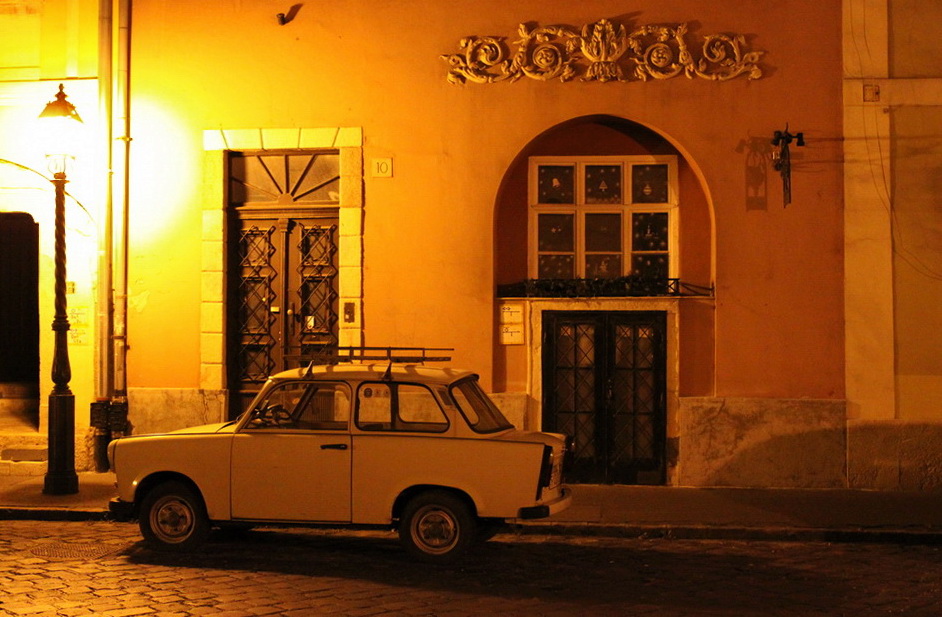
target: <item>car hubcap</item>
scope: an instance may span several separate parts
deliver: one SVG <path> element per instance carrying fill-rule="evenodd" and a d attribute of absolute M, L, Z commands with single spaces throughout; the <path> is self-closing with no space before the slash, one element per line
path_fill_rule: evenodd
<path fill-rule="evenodd" d="M 172 542 L 178 542 L 185 539 L 191 532 L 194 520 L 192 511 L 186 503 L 176 498 L 168 498 L 157 503 L 152 511 L 153 530 L 165 541 Z"/>
<path fill-rule="evenodd" d="M 453 546 L 458 536 L 458 527 L 456 521 L 450 512 L 438 508 L 428 507 L 416 516 L 413 533 L 425 551 L 434 553 L 445 552 Z"/>

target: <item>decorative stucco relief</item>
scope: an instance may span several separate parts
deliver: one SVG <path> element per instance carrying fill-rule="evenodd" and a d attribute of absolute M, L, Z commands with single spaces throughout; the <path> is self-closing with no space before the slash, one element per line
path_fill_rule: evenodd
<path fill-rule="evenodd" d="M 748 79 L 758 79 L 763 75 L 758 63 L 763 51 L 746 51 L 744 35 L 715 34 L 704 37 L 697 53 L 688 45 L 688 25 L 644 25 L 629 34 L 624 25 L 617 25 L 605 18 L 594 23 L 584 25 L 580 31 L 566 26 L 519 25 L 515 51 L 511 55 L 504 37 L 470 36 L 459 41 L 460 52 L 441 56 L 450 66 L 448 81 L 456 85 L 471 81 L 477 83 L 514 82 L 523 77 L 544 81 L 557 78 L 564 82 L 579 77 L 581 81 L 620 82 L 654 79 L 670 79 L 682 74 L 691 79 L 695 77 L 722 82 L 745 74 Z"/>

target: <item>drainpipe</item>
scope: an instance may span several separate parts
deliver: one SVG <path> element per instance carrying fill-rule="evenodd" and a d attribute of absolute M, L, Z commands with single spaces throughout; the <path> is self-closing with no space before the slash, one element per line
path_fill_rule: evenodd
<path fill-rule="evenodd" d="M 113 349 L 112 340 L 113 316 L 112 280 L 113 190 L 113 0 L 99 0 L 99 30 L 98 69 L 99 115 L 101 122 L 101 159 L 104 170 L 102 193 L 103 216 L 100 221 L 99 236 L 96 361 L 98 366 L 95 388 L 96 401 L 92 403 L 90 416 L 94 439 L 94 462 L 96 471 L 103 472 L 108 469 L 105 450 L 109 439 L 107 416 L 109 402 L 113 392 Z"/>
<path fill-rule="evenodd" d="M 98 364 L 99 368 L 95 390 L 96 398 L 110 397 L 113 390 L 113 355 L 111 342 L 112 324 L 112 262 L 113 188 L 112 184 L 113 168 L 113 31 L 112 0 L 101 0 L 99 11 L 99 58 L 98 62 L 99 110 L 102 127 L 102 156 L 105 172 L 103 192 L 103 214 L 99 235 L 98 329 L 99 333 Z"/>
<path fill-rule="evenodd" d="M 116 123 L 121 135 L 118 139 L 123 142 L 115 172 L 116 186 L 115 194 L 120 196 L 120 213 L 116 212 L 114 259 L 115 268 L 114 279 L 114 392 L 111 403 L 110 428 L 114 439 L 127 433 L 128 400 L 127 395 L 127 350 L 128 263 L 129 162 L 131 140 L 130 133 L 130 63 L 131 41 L 131 0 L 118 0 L 118 38 L 116 88 Z"/>

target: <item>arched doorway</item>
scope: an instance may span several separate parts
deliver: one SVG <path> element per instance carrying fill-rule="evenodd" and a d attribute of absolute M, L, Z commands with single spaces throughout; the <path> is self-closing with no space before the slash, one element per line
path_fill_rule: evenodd
<path fill-rule="evenodd" d="M 38 225 L 29 214 L 18 212 L 0 212 L 0 431 L 36 430 L 38 426 L 39 337 L 38 274 L 39 244 Z"/>
<path fill-rule="evenodd" d="M 676 459 L 678 396 L 711 395 L 713 382 L 712 219 L 706 194 L 690 164 L 670 141 L 643 125 L 610 116 L 590 116 L 561 123 L 532 140 L 513 161 L 502 182 L 495 210 L 495 278 L 499 316 L 519 316 L 521 334 L 503 337 L 517 326 L 503 324 L 495 343 L 495 391 L 527 392 L 527 426 L 571 435 L 576 449 L 572 481 L 598 483 L 669 484 Z"/>

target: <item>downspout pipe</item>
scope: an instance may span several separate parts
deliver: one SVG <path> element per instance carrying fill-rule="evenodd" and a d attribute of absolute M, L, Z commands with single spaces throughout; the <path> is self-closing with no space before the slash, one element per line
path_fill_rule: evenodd
<path fill-rule="evenodd" d="M 118 0 L 118 37 L 116 83 L 116 124 L 122 135 L 118 138 L 124 145 L 120 148 L 119 165 L 115 171 L 116 189 L 114 193 L 120 197 L 120 211 L 116 213 L 114 229 L 114 333 L 113 337 L 114 353 L 114 391 L 111 407 L 111 431 L 114 438 L 122 436 L 127 432 L 128 398 L 127 385 L 127 361 L 128 343 L 127 339 L 129 212 L 130 191 L 129 180 L 129 167 L 131 140 L 130 107 L 131 5 L 131 0 Z"/>
<path fill-rule="evenodd" d="M 96 399 L 109 398 L 113 392 L 113 374 L 112 319 L 113 315 L 112 282 L 113 190 L 113 51 L 113 0 L 100 0 L 99 11 L 98 87 L 99 91 L 99 113 L 101 120 L 101 159 L 104 171 L 102 191 L 102 205 L 103 215 L 100 221 L 99 235 L 98 296 L 97 326 L 98 338 L 96 355 L 98 367 L 95 392 Z"/>
<path fill-rule="evenodd" d="M 100 159 L 103 170 L 101 193 L 102 213 L 99 224 L 98 283 L 97 291 L 96 362 L 95 400 L 92 404 L 90 416 L 94 439 L 94 461 L 96 471 L 103 472 L 109 469 L 105 450 L 109 439 L 108 407 L 114 390 L 113 311 L 113 210 L 114 204 L 113 181 L 114 121 L 113 115 L 114 69 L 113 0 L 99 0 L 98 55 L 98 85 L 100 128 Z"/>

